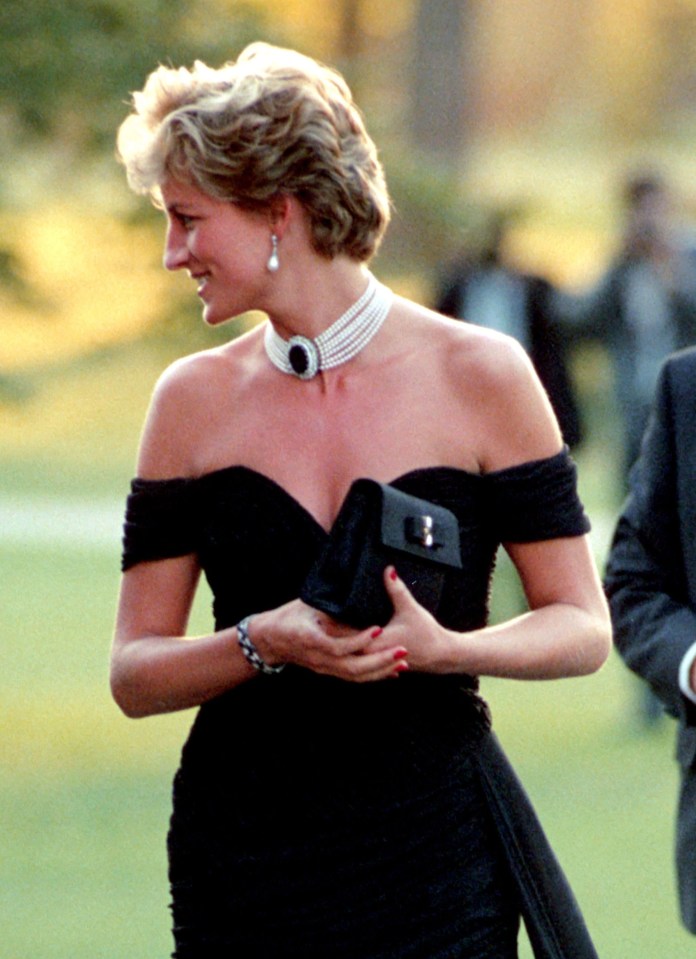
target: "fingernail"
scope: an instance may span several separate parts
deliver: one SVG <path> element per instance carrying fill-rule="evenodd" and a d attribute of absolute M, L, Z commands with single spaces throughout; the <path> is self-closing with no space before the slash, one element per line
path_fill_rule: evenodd
<path fill-rule="evenodd" d="M 408 651 L 405 649 L 398 649 L 394 655 L 394 660 L 396 661 L 404 659 L 408 655 Z"/>
<path fill-rule="evenodd" d="M 395 569 L 392 569 L 389 574 L 390 580 L 395 581 L 398 577 L 398 575 Z"/>
<path fill-rule="evenodd" d="M 381 635 L 383 631 L 383 627 L 378 627 L 373 630 L 371 634 L 370 633 L 371 638 L 375 639 Z"/>
<path fill-rule="evenodd" d="M 404 662 L 399 662 L 395 668 L 395 670 L 397 674 L 408 670 L 409 668 L 408 663 Z"/>

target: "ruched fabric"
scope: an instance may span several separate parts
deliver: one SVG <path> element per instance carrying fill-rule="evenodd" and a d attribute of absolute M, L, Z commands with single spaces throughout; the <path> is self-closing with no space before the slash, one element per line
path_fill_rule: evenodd
<path fill-rule="evenodd" d="M 184 479 L 164 481 L 148 481 L 134 478 L 131 484 L 131 492 L 127 501 L 123 535 L 122 570 L 126 570 L 139 562 L 169 558 L 194 552 L 196 548 L 196 507 L 195 484 Z"/>
<path fill-rule="evenodd" d="M 576 494 L 577 468 L 565 449 L 555 457 L 524 464 L 489 474 L 486 478 L 490 494 L 490 509 L 500 541 L 520 543 L 589 533 L 590 523 Z"/>
<path fill-rule="evenodd" d="M 546 904 L 551 923 L 545 959 L 594 959 L 594 953 L 571 894 L 538 825 L 521 842 L 515 833 L 534 817 L 515 777 L 509 775 L 490 731 L 490 716 L 474 677 L 409 674 L 377 684 L 351 684 L 291 666 L 275 677 L 261 675 L 199 708 L 175 778 L 168 846 L 176 959 L 430 959 L 515 959 L 518 919 L 530 897 L 519 886 L 523 872 L 551 870 L 542 894 L 558 887 L 563 902 Z M 191 480 L 134 481 L 127 506 L 123 565 L 195 553 L 213 591 L 216 628 L 231 626 L 245 616 L 295 598 L 328 533 L 276 482 L 244 466 L 231 466 Z M 589 525 L 577 497 L 573 464 L 566 449 L 554 457 L 482 476 L 449 467 L 417 469 L 393 481 L 397 488 L 451 508 L 460 521 L 462 569 L 449 572 L 437 617 L 447 627 L 466 631 L 486 623 L 491 577 L 499 544 L 580 535 Z M 570 928 L 556 940 L 554 913 Z M 521 858 L 510 857 L 511 847 L 527 850 Z"/>

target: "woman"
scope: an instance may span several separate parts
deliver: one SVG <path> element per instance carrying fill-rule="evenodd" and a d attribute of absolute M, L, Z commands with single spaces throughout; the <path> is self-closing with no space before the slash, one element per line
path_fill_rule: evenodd
<path fill-rule="evenodd" d="M 550 679 L 598 670 L 609 652 L 608 616 L 585 536 L 587 523 L 575 493 L 573 470 L 545 395 L 520 347 L 506 337 L 452 321 L 392 294 L 365 269 L 389 222 L 388 198 L 376 150 L 340 76 L 292 51 L 255 43 L 222 69 L 156 70 L 119 133 L 119 151 L 134 190 L 151 194 L 167 215 L 166 268 L 188 271 L 197 284 L 205 321 L 212 326 L 253 308 L 270 319 L 235 340 L 176 362 L 156 385 L 126 516 L 123 580 L 112 657 L 112 692 L 126 715 L 141 716 L 200 706 L 177 773 L 168 845 L 177 959 L 230 956 L 374 959 L 515 956 L 518 921 L 530 889 L 510 866 L 510 849 L 531 840 L 529 831 L 506 837 L 504 822 L 530 815 L 496 748 L 474 676 Z M 416 602 L 392 567 L 384 571 L 395 614 L 384 628 L 350 629 L 311 608 L 297 598 L 353 479 L 368 476 L 451 508 L 460 523 L 463 569 L 450 573 L 435 617 Z M 503 625 L 486 627 L 486 598 L 497 544 L 504 540 L 524 582 L 531 612 Z M 187 619 L 201 569 L 213 589 L 216 630 L 208 636 L 185 638 Z M 557 907 L 562 923 L 587 942 L 569 894 Z"/>

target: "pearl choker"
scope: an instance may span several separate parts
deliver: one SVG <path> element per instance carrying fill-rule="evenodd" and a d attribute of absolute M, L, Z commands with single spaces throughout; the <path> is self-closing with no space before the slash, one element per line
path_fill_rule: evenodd
<path fill-rule="evenodd" d="M 378 332 L 392 305 L 393 293 L 370 273 L 366 290 L 358 300 L 337 320 L 314 340 L 297 334 L 286 341 L 281 337 L 270 322 L 266 327 L 264 344 L 269 359 L 282 372 L 294 375 L 301 379 L 311 379 L 321 370 L 329 369 L 347 362 L 357 355 Z"/>

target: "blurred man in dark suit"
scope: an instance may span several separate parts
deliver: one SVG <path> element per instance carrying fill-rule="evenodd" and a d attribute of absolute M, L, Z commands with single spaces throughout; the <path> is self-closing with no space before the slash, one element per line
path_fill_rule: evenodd
<path fill-rule="evenodd" d="M 617 647 L 628 666 L 646 681 L 667 712 L 678 721 L 677 758 L 682 772 L 677 825 L 676 857 L 681 915 L 684 925 L 696 935 L 696 348 L 674 353 L 662 366 L 654 403 L 638 460 L 630 473 L 630 491 L 617 526 L 607 564 L 606 581 Z"/>

